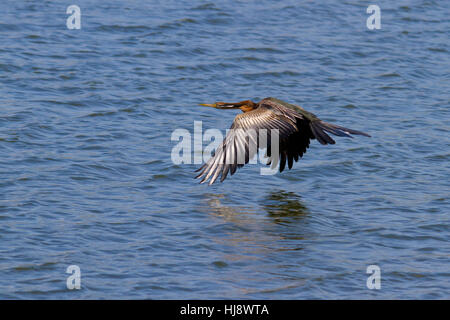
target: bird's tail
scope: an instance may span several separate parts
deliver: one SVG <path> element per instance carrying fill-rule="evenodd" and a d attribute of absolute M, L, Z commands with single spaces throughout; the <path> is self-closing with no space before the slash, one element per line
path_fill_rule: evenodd
<path fill-rule="evenodd" d="M 366 133 L 359 131 L 328 123 L 321 120 L 310 121 L 310 127 L 312 132 L 317 140 L 322 144 L 335 144 L 335 142 L 327 133 L 327 132 L 332 134 L 338 136 L 353 138 L 351 134 L 357 135 L 361 135 L 365 136 L 370 137 L 370 135 Z"/>

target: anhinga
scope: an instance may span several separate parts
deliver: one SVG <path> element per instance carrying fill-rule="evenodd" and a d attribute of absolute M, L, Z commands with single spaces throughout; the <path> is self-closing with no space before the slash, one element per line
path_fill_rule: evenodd
<path fill-rule="evenodd" d="M 363 132 L 350 129 L 322 121 L 318 117 L 298 106 L 284 102 L 278 99 L 269 97 L 264 99 L 257 103 L 247 100 L 236 103 L 230 103 L 218 102 L 214 104 L 201 104 L 199 105 L 223 109 L 241 109 L 243 113 L 236 116 L 230 130 L 221 144 L 216 150 L 214 156 L 199 168 L 200 174 L 195 178 L 202 178 L 201 183 L 210 180 L 209 184 L 213 184 L 220 175 L 223 182 L 228 174 L 233 175 L 238 167 L 241 167 L 252 159 L 260 146 L 260 139 L 255 139 L 245 133 L 249 131 L 258 132 L 264 128 L 269 136 L 271 129 L 278 129 L 279 145 L 279 172 L 283 171 L 287 162 L 290 170 L 294 162 L 303 156 L 309 146 L 311 139 L 316 139 L 323 145 L 336 143 L 328 134 L 328 132 L 337 136 L 351 137 L 350 134 L 370 136 Z M 272 160 L 271 149 L 271 138 L 266 138 L 267 146 L 267 154 L 270 164 Z M 250 148 L 249 143 L 256 143 L 256 148 Z"/>

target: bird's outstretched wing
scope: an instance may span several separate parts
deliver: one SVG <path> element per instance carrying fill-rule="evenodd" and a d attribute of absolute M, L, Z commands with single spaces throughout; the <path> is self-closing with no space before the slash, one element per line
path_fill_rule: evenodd
<path fill-rule="evenodd" d="M 351 134 L 371 137 L 366 133 L 351 129 L 325 122 L 320 119 L 314 114 L 296 105 L 291 104 L 275 98 L 270 97 L 263 99 L 260 103 L 261 105 L 274 110 L 278 113 L 280 113 L 292 115 L 298 119 L 297 122 L 298 128 L 307 136 L 307 131 L 311 132 L 310 139 L 317 139 L 322 144 L 334 144 L 335 142 L 327 133 L 327 132 L 337 136 L 340 136 L 352 138 Z"/>
<path fill-rule="evenodd" d="M 298 131 L 296 123 L 296 118 L 290 114 L 283 114 L 276 111 L 269 107 L 260 106 L 258 109 L 237 115 L 230 129 L 222 143 L 217 149 L 213 157 L 196 171 L 201 171 L 196 178 L 202 178 L 201 183 L 207 182 L 210 178 L 210 185 L 214 183 L 219 176 L 221 183 L 227 176 L 229 172 L 232 176 L 238 167 L 241 167 L 254 157 L 260 147 L 259 133 L 261 129 L 266 129 L 265 133 L 267 133 L 266 139 L 269 156 L 270 156 L 271 138 L 271 129 L 277 129 L 281 149 L 283 144 L 288 144 L 289 136 Z"/>
<path fill-rule="evenodd" d="M 280 162 L 279 171 L 281 172 L 285 169 L 286 161 L 290 170 L 294 161 L 296 162 L 303 156 L 310 144 L 310 140 L 317 139 L 319 143 L 324 145 L 329 144 L 335 144 L 334 139 L 328 134 L 352 138 L 351 134 L 369 136 L 369 135 L 363 132 L 328 123 L 323 121 L 314 114 L 296 105 L 291 104 L 275 98 L 270 97 L 262 100 L 259 104 L 263 107 L 270 109 L 275 113 L 295 119 L 296 125 L 298 130 L 290 135 L 285 142 L 280 142 L 279 153 L 280 151 Z M 270 148 L 268 146 L 268 156 L 271 157 Z"/>

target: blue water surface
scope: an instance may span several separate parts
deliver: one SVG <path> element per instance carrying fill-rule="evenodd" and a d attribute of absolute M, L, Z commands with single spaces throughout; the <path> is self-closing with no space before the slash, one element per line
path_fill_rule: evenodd
<path fill-rule="evenodd" d="M 425 0 L 376 1 L 381 9 L 381 29 L 368 30 L 366 9 L 374 1 L 197 1 L 98 1 L 88 0 L 54 1 L 8 1 L 0 1 L 0 299 L 446 299 L 450 298 L 450 94 L 450 2 Z M 337 145 L 323 146 L 314 140 L 304 158 L 291 169 L 275 176 L 260 175 L 260 165 L 248 165 L 223 183 L 208 187 L 193 179 L 199 164 L 173 164 L 171 132 L 181 128 L 193 133 L 195 121 L 202 121 L 203 130 L 214 128 L 226 131 L 238 112 L 203 108 L 196 104 L 251 99 L 257 101 L 270 95 L 302 106 L 325 120 L 372 134 L 372 138 L 337 138 Z M 77 264 L 81 270 L 81 290 L 68 290 L 66 267 Z M 81 29 L 68 30 L 66 8 L 74 4 L 81 8 Z M 381 271 L 381 290 L 366 287 L 368 265 L 378 265 Z"/>

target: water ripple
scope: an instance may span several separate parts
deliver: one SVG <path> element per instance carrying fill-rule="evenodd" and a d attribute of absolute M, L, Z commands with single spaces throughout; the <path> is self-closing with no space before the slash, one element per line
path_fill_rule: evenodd
<path fill-rule="evenodd" d="M 347 298 L 370 299 L 449 299 L 448 265 L 450 230 L 449 110 L 448 1 L 419 1 L 413 5 L 386 2 L 382 7 L 382 30 L 366 30 L 366 5 L 347 2 L 240 1 L 236 3 L 193 1 L 155 3 L 81 0 L 82 30 L 68 30 L 65 25 L 66 14 L 56 2 L 33 3 L 9 0 L 0 4 L 2 44 L 0 51 L 0 156 L 0 299 L 93 299 L 114 298 L 161 299 L 206 298 L 262 299 Z M 272 176 L 259 175 L 259 165 L 246 166 L 222 184 L 206 187 L 192 178 L 200 164 L 176 165 L 171 160 L 173 130 L 183 128 L 193 133 L 194 121 L 203 121 L 203 129 L 228 129 L 237 112 L 201 109 L 196 103 L 264 98 L 271 95 L 300 105 L 328 121 L 371 133 L 372 139 L 338 139 L 335 146 L 322 146 L 315 142 L 292 170 Z M 66 267 L 75 264 L 82 268 L 82 290 L 66 290 Z M 366 268 L 373 263 L 381 266 L 382 290 L 368 290 Z"/>

